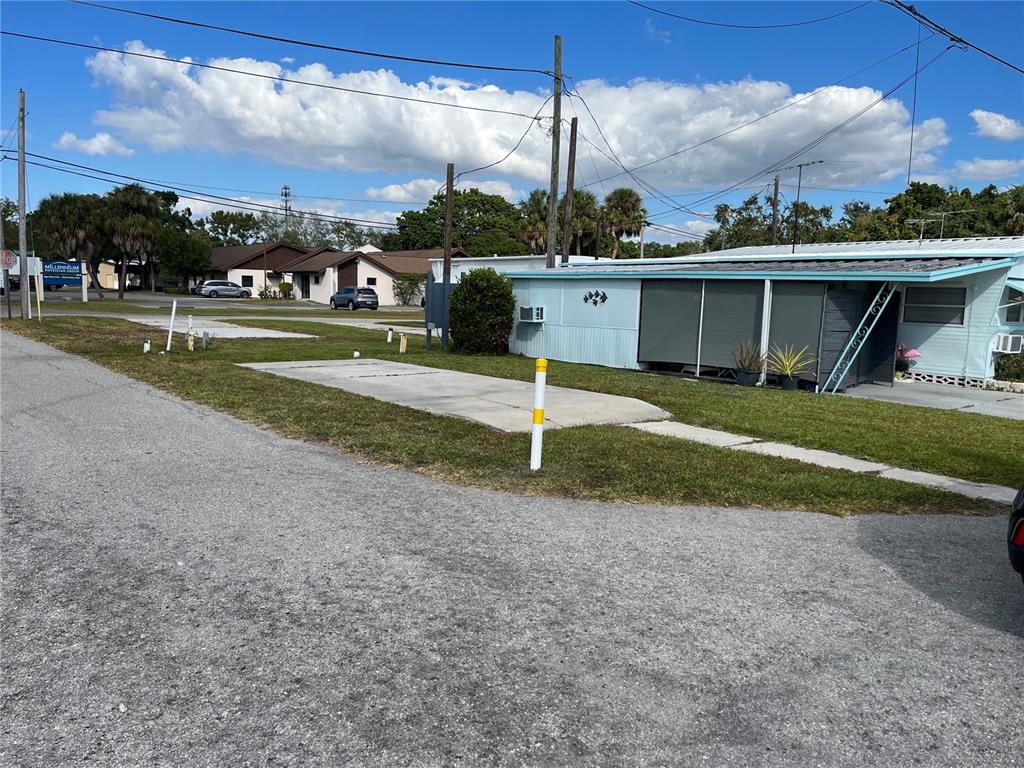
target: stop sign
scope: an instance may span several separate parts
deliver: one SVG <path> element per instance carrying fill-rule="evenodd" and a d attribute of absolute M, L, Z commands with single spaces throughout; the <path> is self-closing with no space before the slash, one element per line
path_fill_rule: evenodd
<path fill-rule="evenodd" d="M 0 252 L 0 269 L 8 270 L 13 268 L 17 263 L 17 256 L 13 250 L 4 250 Z"/>

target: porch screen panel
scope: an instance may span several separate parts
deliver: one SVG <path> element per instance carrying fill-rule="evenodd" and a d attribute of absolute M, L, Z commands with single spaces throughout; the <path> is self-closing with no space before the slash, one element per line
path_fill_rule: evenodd
<path fill-rule="evenodd" d="M 824 296 L 824 283 L 810 282 L 774 281 L 772 287 L 771 314 L 769 336 L 769 345 L 782 347 L 791 346 L 797 351 L 807 346 L 807 355 L 815 359 L 819 356 L 819 347 Z"/>
<path fill-rule="evenodd" d="M 760 343 L 760 336 L 764 287 L 763 281 L 734 280 L 706 280 L 705 285 L 705 294 L 701 352 L 701 365 L 735 368 L 734 353 L 741 342 L 748 340 Z"/>
<path fill-rule="evenodd" d="M 689 364 L 696 364 L 698 331 L 700 319 L 701 280 L 676 280 L 644 280 L 642 284 L 642 295 L 638 360 L 645 362 L 663 362 Z"/>

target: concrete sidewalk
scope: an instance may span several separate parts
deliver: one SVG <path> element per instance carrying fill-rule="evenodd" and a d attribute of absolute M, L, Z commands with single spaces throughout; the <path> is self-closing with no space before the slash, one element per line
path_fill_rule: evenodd
<path fill-rule="evenodd" d="M 914 381 L 896 381 L 893 386 L 874 384 L 865 384 L 850 388 L 843 396 L 947 410 L 956 410 L 968 413 L 976 413 L 1020 420 L 1024 420 L 1024 394 L 1002 391 L 977 389 Z"/>
<path fill-rule="evenodd" d="M 315 334 L 306 334 L 267 329 L 238 326 L 230 323 L 205 317 L 193 317 L 192 328 L 200 337 L 205 330 L 211 338 L 314 338 Z M 168 327 L 169 317 L 140 316 L 126 315 L 119 318 L 132 322 L 152 327 L 163 331 L 165 335 Z M 181 334 L 186 334 L 188 330 L 188 313 L 184 315 L 180 314 L 175 316 L 174 331 Z"/>
<path fill-rule="evenodd" d="M 528 432 L 532 429 L 533 383 L 387 361 L 367 360 L 329 360 L 241 364 L 245 367 L 273 374 L 338 388 L 377 399 L 438 414 L 476 421 L 505 432 Z M 623 424 L 666 418 L 671 415 L 659 408 L 637 399 L 553 386 L 546 387 L 545 426 L 554 428 L 596 424 Z"/>
<path fill-rule="evenodd" d="M 845 470 L 861 474 L 876 474 L 883 477 L 937 488 L 966 496 L 970 498 L 991 500 L 1009 505 L 1015 497 L 1016 489 L 990 484 L 974 482 L 945 476 L 893 467 L 887 464 L 868 461 L 828 451 L 804 448 L 716 430 L 693 426 L 674 421 L 656 421 L 628 425 L 639 430 L 725 448 L 795 460 L 822 467 Z"/>

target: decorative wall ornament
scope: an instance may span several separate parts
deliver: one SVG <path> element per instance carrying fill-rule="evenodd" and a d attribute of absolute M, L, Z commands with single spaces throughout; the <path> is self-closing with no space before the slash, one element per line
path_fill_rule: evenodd
<path fill-rule="evenodd" d="M 589 303 L 595 306 L 597 306 L 606 302 L 608 298 L 607 294 L 602 291 L 589 291 L 583 296 L 584 303 Z"/>

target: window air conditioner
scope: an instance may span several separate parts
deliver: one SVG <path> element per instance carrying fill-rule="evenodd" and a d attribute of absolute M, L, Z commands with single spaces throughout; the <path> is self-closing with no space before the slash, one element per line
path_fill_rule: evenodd
<path fill-rule="evenodd" d="M 1020 354 L 1024 348 L 1024 336 L 1015 334 L 1000 333 L 996 336 L 995 353 L 1016 354 Z"/>
<path fill-rule="evenodd" d="M 544 306 L 529 307 L 521 306 L 519 309 L 519 321 L 530 323 L 544 323 Z"/>

